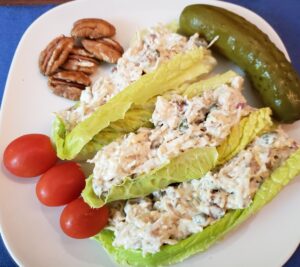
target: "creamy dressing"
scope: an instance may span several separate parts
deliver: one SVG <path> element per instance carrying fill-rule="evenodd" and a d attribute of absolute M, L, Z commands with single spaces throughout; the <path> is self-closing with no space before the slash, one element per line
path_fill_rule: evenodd
<path fill-rule="evenodd" d="M 189 38 L 183 36 L 173 32 L 165 26 L 159 25 L 141 33 L 143 34 L 138 33 L 135 41 L 118 61 L 116 66 L 112 69 L 108 77 L 101 77 L 90 87 L 88 87 L 82 92 L 79 104 L 75 107 L 67 110 L 61 111 L 59 114 L 65 122 L 66 126 L 69 131 L 77 124 L 91 115 L 97 108 L 105 103 L 118 93 L 127 87 L 128 85 L 137 80 L 144 74 L 152 72 L 162 63 L 172 58 L 174 55 L 188 51 L 200 46 L 205 46 L 208 44 L 196 34 Z"/>
<path fill-rule="evenodd" d="M 163 244 L 175 244 L 179 241 L 195 233 L 200 232 L 207 226 L 222 218 L 228 210 L 241 209 L 248 207 L 251 203 L 254 195 L 262 183 L 291 153 L 297 149 L 297 144 L 288 138 L 281 130 L 265 134 L 257 139 L 246 149 L 241 152 L 217 171 L 208 173 L 201 179 L 196 179 L 176 185 L 170 186 L 163 190 L 152 193 L 149 197 L 116 202 L 111 205 L 111 216 L 108 228 L 114 231 L 115 238 L 113 244 L 115 246 L 122 246 L 126 249 L 141 249 L 144 255 L 158 252 Z"/>
<path fill-rule="evenodd" d="M 154 125 L 154 129 L 143 128 L 139 129 L 137 133 L 131 133 L 126 136 L 103 147 L 90 162 L 95 164 L 93 172 L 93 188 L 95 193 L 99 196 L 107 194 L 111 187 L 122 182 L 126 176 L 133 177 L 143 173 L 147 173 L 152 170 L 167 163 L 173 158 L 187 150 L 198 147 L 217 146 L 228 136 L 232 127 L 240 121 L 241 117 L 247 115 L 251 110 L 241 92 L 242 84 L 242 78 L 239 76 L 233 79 L 234 87 L 229 85 L 223 85 L 213 90 L 208 90 L 204 91 L 202 96 L 198 96 L 188 99 L 179 95 L 172 95 L 170 98 L 158 97 L 156 102 L 155 109 L 152 115 L 152 121 Z"/>

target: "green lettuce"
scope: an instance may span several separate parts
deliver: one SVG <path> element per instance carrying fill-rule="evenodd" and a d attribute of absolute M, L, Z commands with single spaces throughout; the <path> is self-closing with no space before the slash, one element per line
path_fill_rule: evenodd
<path fill-rule="evenodd" d="M 133 179 L 129 177 L 125 178 L 123 183 L 112 187 L 105 198 L 105 199 L 98 198 L 93 191 L 92 186 L 93 175 L 89 177 L 86 182 L 86 186 L 82 193 L 82 196 L 85 202 L 90 206 L 95 208 L 100 207 L 107 203 L 117 200 L 126 199 L 145 196 L 159 189 L 162 189 L 172 183 L 181 182 L 185 181 L 187 178 L 191 179 L 201 177 L 216 166 L 218 155 L 216 148 L 212 147 L 207 147 L 203 148 L 197 148 L 187 151 L 181 155 L 173 159 L 167 164 L 164 165 L 145 174 L 143 174 Z"/>
<path fill-rule="evenodd" d="M 219 156 L 218 161 L 218 166 L 226 162 L 236 155 L 242 150 L 251 142 L 253 141 L 256 136 L 261 135 L 266 132 L 270 130 L 274 127 L 271 117 L 272 111 L 268 108 L 263 108 L 251 113 L 248 117 L 241 120 L 239 124 L 235 125 L 231 130 L 230 134 L 224 142 L 217 148 Z"/>
<path fill-rule="evenodd" d="M 112 231 L 108 230 L 104 230 L 94 237 L 114 259 L 118 263 L 123 266 L 141 266 L 146 267 L 163 266 L 177 263 L 199 252 L 202 252 L 206 250 L 218 240 L 222 238 L 231 230 L 238 226 L 252 215 L 256 213 L 276 196 L 281 190 L 287 184 L 296 176 L 300 174 L 300 148 L 288 158 L 281 166 L 277 168 L 261 186 L 257 192 L 251 204 L 248 208 L 240 210 L 230 211 L 221 219 L 215 223 L 207 227 L 201 232 L 192 235 L 174 245 L 164 245 L 158 253 L 152 254 L 148 254 L 144 258 L 140 250 L 127 250 L 121 247 L 119 248 L 113 247 L 112 243 L 114 239 L 114 235 Z"/>
<path fill-rule="evenodd" d="M 123 133 L 127 133 L 137 129 L 143 126 L 149 117 L 149 112 L 145 115 L 145 119 L 141 120 L 134 118 L 135 125 L 130 122 L 126 122 L 127 118 L 126 115 L 130 109 L 139 108 L 149 103 L 155 97 L 177 88 L 183 84 L 196 79 L 210 72 L 216 63 L 209 50 L 205 48 L 201 47 L 185 53 L 177 55 L 167 62 L 158 67 L 154 72 L 144 75 L 138 80 L 130 85 L 106 103 L 98 108 L 93 114 L 86 119 L 75 126 L 72 131 L 68 132 L 61 118 L 56 118 L 53 125 L 53 138 L 56 145 L 57 153 L 58 157 L 62 159 L 74 159 L 87 144 L 93 139 L 98 134 L 109 126 L 122 125 L 121 129 Z M 118 136 L 121 134 L 118 132 L 113 132 Z M 90 147 L 86 153 L 90 153 Z M 97 140 L 102 139 L 98 136 Z M 106 140 L 102 142 L 106 144 Z"/>
<path fill-rule="evenodd" d="M 135 105 L 127 111 L 124 118 L 112 123 L 97 134 L 87 143 L 76 157 L 75 160 L 79 161 L 83 161 L 92 158 L 102 147 L 123 136 L 131 132 L 134 132 L 141 127 L 152 128 L 153 124 L 149 121 L 153 113 L 155 104 L 154 99 L 153 99 L 148 103 L 142 106 L 137 106 Z"/>
<path fill-rule="evenodd" d="M 95 208 L 103 206 L 105 204 L 116 200 L 127 199 L 145 196 L 157 190 L 164 188 L 170 184 L 177 182 L 181 182 L 201 177 L 206 173 L 214 168 L 217 164 L 221 164 L 225 159 L 228 160 L 244 148 L 258 135 L 270 129 L 272 125 L 271 117 L 271 112 L 269 108 L 263 108 L 253 112 L 247 117 L 243 118 L 239 123 L 233 127 L 230 134 L 222 144 L 216 148 L 214 147 L 206 147 L 189 150 L 173 159 L 167 164 L 151 171 L 151 172 L 140 175 L 133 179 L 129 177 L 125 178 L 123 183 L 112 187 L 104 199 L 97 197 L 92 188 L 92 174 L 86 181 L 86 186 L 82 193 L 82 197 L 86 203 Z"/>
<path fill-rule="evenodd" d="M 125 118 L 120 120 L 116 122 L 111 123 L 108 127 L 104 129 L 99 133 L 87 144 L 83 148 L 76 158 L 77 161 L 81 161 L 89 159 L 93 157 L 97 151 L 98 151 L 104 146 L 121 137 L 130 132 L 134 132 L 141 127 L 151 128 L 154 126 L 149 121 L 151 117 L 154 110 L 156 97 L 152 98 L 147 105 L 139 106 L 135 106 L 126 113 Z M 186 96 L 189 98 L 199 95 L 205 90 L 212 90 L 224 84 L 230 84 L 232 79 L 238 75 L 233 71 L 228 71 L 224 73 L 216 75 L 210 78 L 193 83 L 186 83 L 174 90 L 164 94 L 164 97 L 168 97 L 168 95 L 174 93 Z"/>
<path fill-rule="evenodd" d="M 176 93 L 182 95 L 186 96 L 189 98 L 191 98 L 202 94 L 203 91 L 216 89 L 217 88 L 222 85 L 226 84 L 230 84 L 233 78 L 237 76 L 238 74 L 231 70 L 224 73 L 215 75 L 212 77 L 192 83 L 185 83 L 175 90 Z"/>

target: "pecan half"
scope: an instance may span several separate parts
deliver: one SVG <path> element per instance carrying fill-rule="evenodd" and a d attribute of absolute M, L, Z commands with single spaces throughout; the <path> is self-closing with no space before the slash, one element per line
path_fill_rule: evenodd
<path fill-rule="evenodd" d="M 122 46 L 115 40 L 110 38 L 103 38 L 97 41 L 100 42 L 101 42 L 107 45 L 109 45 L 113 47 L 117 50 L 122 54 L 123 54 L 124 50 Z"/>
<path fill-rule="evenodd" d="M 83 47 L 89 52 L 93 54 L 94 56 L 100 60 L 102 60 L 109 63 L 116 63 L 118 59 L 122 56 L 123 50 L 123 49 L 120 44 L 115 41 L 110 39 L 110 41 L 105 40 L 101 39 L 97 40 L 93 40 L 83 39 L 82 42 Z"/>
<path fill-rule="evenodd" d="M 40 53 L 39 60 L 39 67 L 41 72 L 45 75 L 50 75 L 54 73 L 66 60 L 70 52 L 73 47 L 74 43 L 73 39 L 69 37 L 66 37 L 62 35 L 58 37 L 51 41 L 45 49 Z"/>
<path fill-rule="evenodd" d="M 80 38 L 84 38 L 97 39 L 103 37 L 110 37 L 114 35 L 116 31 L 114 26 L 108 22 L 102 19 L 91 18 L 87 18 L 85 19 L 81 19 L 75 22 L 72 29 L 71 34 L 73 37 Z"/>
<path fill-rule="evenodd" d="M 60 71 L 49 77 L 48 82 L 49 85 L 53 93 L 60 96 L 67 98 L 71 100 L 79 100 L 82 90 L 84 90 L 86 86 L 90 86 L 91 82 L 90 78 L 87 75 L 82 72 L 76 71 Z"/>
<path fill-rule="evenodd" d="M 98 64 L 97 60 L 93 59 L 93 58 L 77 55 L 69 55 L 67 61 L 60 67 L 66 70 L 67 70 L 81 71 L 88 74 L 91 74 L 95 72 L 97 68 Z"/>
<path fill-rule="evenodd" d="M 94 58 L 93 54 L 89 53 L 88 51 L 83 48 L 74 47 L 70 52 L 70 55 L 77 55 L 86 57 L 90 58 Z"/>

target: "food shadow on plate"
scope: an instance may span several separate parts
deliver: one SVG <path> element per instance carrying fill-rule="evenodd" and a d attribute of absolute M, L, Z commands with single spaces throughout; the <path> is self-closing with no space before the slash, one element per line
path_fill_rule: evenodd
<path fill-rule="evenodd" d="M 61 240 L 63 242 L 65 250 L 64 252 L 70 255 L 77 260 L 82 262 L 83 263 L 87 266 L 93 265 L 98 266 L 101 261 L 101 266 L 110 267 L 116 266 L 115 265 L 108 255 L 104 250 L 95 240 L 87 239 L 82 239 L 76 240 L 66 237 L 62 237 Z"/>
<path fill-rule="evenodd" d="M 64 234 L 60 227 L 60 215 L 64 207 L 65 206 L 57 207 L 50 207 L 44 206 L 40 203 L 39 208 L 40 212 L 44 217 L 47 224 L 45 227 L 50 232 L 54 232 L 53 234 L 57 235 L 58 239 L 59 245 L 63 247 L 65 253 L 69 254 L 70 256 L 83 263 L 87 265 L 95 266 L 99 265 L 99 261 L 104 266 L 113 266 L 111 261 L 104 251 L 96 242 L 90 239 L 74 239 L 69 237 Z M 57 262 L 59 265 L 59 260 Z"/>
<path fill-rule="evenodd" d="M 178 267 L 185 266 L 190 262 L 191 266 L 195 266 L 197 260 L 201 257 L 201 262 L 204 262 L 208 264 L 210 264 L 208 265 L 205 264 L 205 266 L 208 266 L 211 264 L 215 267 L 215 260 L 219 259 L 219 257 L 225 255 L 223 254 L 227 252 L 224 252 L 224 248 L 229 248 L 233 246 L 239 246 L 239 243 L 244 234 L 246 234 L 251 225 L 254 221 L 256 216 L 255 215 L 251 217 L 246 221 L 239 226 L 228 233 L 222 238 L 220 239 L 214 244 L 206 251 L 201 252 L 194 255 L 185 261 L 185 262 L 177 264 Z M 226 264 L 222 266 L 230 266 Z"/>
<path fill-rule="evenodd" d="M 9 179 L 11 181 L 16 184 L 20 184 L 35 185 L 37 182 L 39 178 L 39 177 L 26 178 L 20 177 L 15 176 L 9 172 L 8 171 L 5 167 L 2 160 L 1 165 L 1 173 L 3 173 L 5 178 L 5 179 Z"/>
<path fill-rule="evenodd" d="M 60 216 L 62 211 L 65 206 L 51 207 L 45 206 L 39 202 L 36 196 L 33 196 L 34 193 L 29 196 L 36 198 L 35 199 L 35 204 L 38 213 L 40 213 L 43 218 L 43 226 L 41 230 L 40 228 L 39 234 L 44 235 L 43 230 L 51 233 L 56 236 L 54 237 L 59 245 L 59 246 L 63 247 L 64 252 L 70 255 L 77 262 L 81 262 L 89 266 L 98 266 L 100 261 L 103 266 L 114 266 L 109 258 L 103 249 L 94 241 L 90 239 L 74 239 L 69 237 L 64 234 L 60 226 Z M 84 168 L 86 169 L 91 164 L 85 164 Z M 32 184 L 35 188 L 36 178 Z M 60 259 L 58 259 L 57 262 L 59 264 Z"/>

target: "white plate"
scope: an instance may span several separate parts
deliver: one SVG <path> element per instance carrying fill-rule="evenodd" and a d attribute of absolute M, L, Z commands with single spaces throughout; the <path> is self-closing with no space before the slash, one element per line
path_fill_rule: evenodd
<path fill-rule="evenodd" d="M 0 155 L 11 140 L 22 134 L 36 132 L 50 134 L 51 112 L 70 106 L 71 102 L 53 95 L 47 89 L 46 80 L 39 72 L 37 65 L 38 55 L 48 42 L 61 33 L 68 35 L 73 22 L 79 18 L 90 17 L 101 17 L 107 19 L 116 25 L 118 33 L 117 38 L 126 48 L 131 37 L 136 30 L 161 22 L 168 22 L 177 18 L 184 6 L 194 1 L 174 1 L 170 0 L 158 1 L 143 1 L 139 0 L 129 1 L 122 1 L 112 0 L 106 1 L 91 0 L 87 1 L 77 1 L 62 5 L 48 12 L 33 23 L 24 35 L 17 49 L 9 74 L 2 106 L 2 114 L 0 129 L 1 134 Z M 74 240 L 67 237 L 61 232 L 59 225 L 59 216 L 62 208 L 51 208 L 43 207 L 37 200 L 35 196 L 35 184 L 38 179 L 17 179 L 8 174 L 1 164 L 0 177 L 0 213 L 1 233 L 12 256 L 18 264 L 30 267 L 45 267 L 114 266 L 111 260 L 96 242 L 89 240 Z M 299 243 L 300 237 L 300 215 L 298 206 L 300 202 L 300 180 L 296 179 L 281 192 L 279 196 L 261 212 L 249 220 L 219 243 L 211 248 L 207 252 L 199 254 L 183 262 L 180 266 L 261 266 L 268 267 L 281 266 L 290 256 Z M 213 1 L 198 1 L 194 2 L 203 2 L 227 8 L 245 17 L 269 35 L 279 48 L 287 54 L 281 40 L 271 27 L 261 18 L 249 10 L 229 3 Z M 287 127 L 292 136 L 300 141 L 300 123 Z M 222 69 L 231 65 L 222 64 Z"/>

